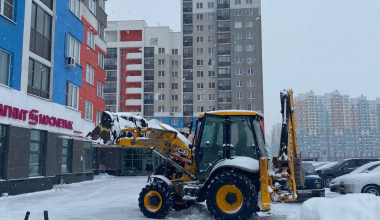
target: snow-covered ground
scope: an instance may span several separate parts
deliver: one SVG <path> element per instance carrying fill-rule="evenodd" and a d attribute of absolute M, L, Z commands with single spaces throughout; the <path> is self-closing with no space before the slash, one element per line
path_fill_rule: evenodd
<path fill-rule="evenodd" d="M 145 186 L 146 182 L 146 177 L 127 177 L 97 176 L 95 180 L 91 181 L 74 184 L 57 186 L 55 189 L 47 191 L 0 198 L 0 220 L 18 220 L 23 219 L 27 211 L 31 211 L 30 220 L 39 220 L 43 219 L 43 211 L 47 210 L 49 214 L 49 218 L 55 220 L 123 220 L 127 219 L 140 220 L 147 220 L 142 214 L 139 209 L 137 201 L 141 188 Z M 282 219 L 295 220 L 300 220 L 300 211 L 302 206 L 302 202 L 287 204 L 273 204 L 272 209 L 270 213 L 259 213 L 260 218 L 256 217 L 253 219 L 272 220 Z M 187 210 L 179 212 L 172 211 L 167 218 L 169 220 L 203 220 L 212 219 L 205 204 L 197 204 Z M 341 195 L 327 191 L 326 196 L 331 198 Z"/>

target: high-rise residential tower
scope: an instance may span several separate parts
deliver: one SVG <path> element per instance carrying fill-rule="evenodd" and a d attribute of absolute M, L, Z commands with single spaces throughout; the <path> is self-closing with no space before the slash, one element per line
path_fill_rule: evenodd
<path fill-rule="evenodd" d="M 183 47 L 183 96 L 184 104 L 183 108 L 184 126 L 188 125 L 191 120 L 208 109 L 213 110 L 223 110 L 228 109 L 264 111 L 263 102 L 263 81 L 262 58 L 261 15 L 261 5 L 260 0 L 181 0 Z"/>

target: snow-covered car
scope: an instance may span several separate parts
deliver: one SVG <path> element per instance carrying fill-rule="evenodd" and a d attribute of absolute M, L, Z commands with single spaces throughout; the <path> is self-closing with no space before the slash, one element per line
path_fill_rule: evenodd
<path fill-rule="evenodd" d="M 297 193 L 298 197 L 303 198 L 320 197 L 324 197 L 325 195 L 325 189 L 324 189 L 322 184 L 322 180 L 316 173 L 312 164 L 310 163 L 304 162 L 302 165 L 303 170 L 305 173 L 305 182 L 304 186 L 297 186 Z"/>
<path fill-rule="evenodd" d="M 339 177 L 332 180 L 330 186 L 330 192 L 338 192 L 342 194 L 353 193 L 369 193 L 374 194 L 378 196 L 380 195 L 380 161 L 375 161 L 377 162 L 372 162 L 364 165 L 360 167 L 348 174 Z"/>
<path fill-rule="evenodd" d="M 339 162 L 329 162 L 327 163 L 322 165 L 316 168 L 315 169 L 316 172 L 318 172 L 318 170 L 327 169 L 325 168 L 330 168 L 337 164 Z"/>

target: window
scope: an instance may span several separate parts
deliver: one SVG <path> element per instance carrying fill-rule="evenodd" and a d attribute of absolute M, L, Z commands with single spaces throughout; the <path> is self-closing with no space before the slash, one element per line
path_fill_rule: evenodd
<path fill-rule="evenodd" d="M 96 112 L 96 125 L 97 127 L 100 123 L 101 125 L 101 119 L 102 113 L 100 112 Z"/>
<path fill-rule="evenodd" d="M 215 16 L 214 13 L 209 13 L 208 15 L 208 19 L 211 20 L 213 20 Z"/>
<path fill-rule="evenodd" d="M 253 16 L 253 9 L 247 9 L 246 12 L 246 16 Z"/>
<path fill-rule="evenodd" d="M 196 49 L 197 54 L 203 54 L 203 48 L 197 48 L 197 51 Z"/>
<path fill-rule="evenodd" d="M 86 100 L 85 101 L 85 119 L 92 121 L 93 119 L 93 103 Z"/>
<path fill-rule="evenodd" d="M 242 28 L 242 22 L 235 22 L 235 26 L 233 27 L 238 28 Z"/>
<path fill-rule="evenodd" d="M 215 77 L 215 71 L 208 71 L 209 78 L 210 77 Z"/>
<path fill-rule="evenodd" d="M 247 98 L 250 99 L 254 99 L 255 97 L 254 92 L 248 92 L 247 94 Z"/>
<path fill-rule="evenodd" d="M 99 6 L 104 12 L 105 10 L 105 1 L 107 0 L 99 0 Z"/>
<path fill-rule="evenodd" d="M 10 70 L 11 54 L 8 53 L 0 49 L 0 84 L 7 85 L 7 87 L 10 83 L 9 84 L 10 74 Z"/>
<path fill-rule="evenodd" d="M 159 102 L 160 101 L 164 101 L 165 99 L 165 95 L 163 94 L 159 94 L 158 97 Z"/>
<path fill-rule="evenodd" d="M 68 57 L 72 57 L 74 58 L 76 63 L 79 64 L 80 64 L 80 43 L 73 38 L 73 37 L 69 35 L 68 40 L 68 51 L 67 53 Z"/>
<path fill-rule="evenodd" d="M 215 48 L 208 48 L 208 53 L 211 54 L 215 54 Z"/>
<path fill-rule="evenodd" d="M 30 39 L 30 51 L 39 56 L 49 61 L 51 60 L 51 52 L 52 20 L 52 16 L 51 16 L 35 3 L 33 1 L 32 6 L 31 26 Z"/>
<path fill-rule="evenodd" d="M 216 99 L 216 95 L 214 94 L 209 94 L 209 101 L 215 101 Z"/>
<path fill-rule="evenodd" d="M 172 55 L 178 55 L 178 49 L 172 49 Z"/>
<path fill-rule="evenodd" d="M 174 101 L 178 101 L 178 95 L 172 95 L 172 99 L 170 100 Z"/>
<path fill-rule="evenodd" d="M 215 42 L 215 36 L 209 36 L 208 38 L 208 42 Z"/>
<path fill-rule="evenodd" d="M 216 87 L 216 83 L 214 82 L 210 83 L 209 84 L 209 88 L 211 89 L 215 89 Z"/>
<path fill-rule="evenodd" d="M 197 37 L 197 43 L 202 43 L 203 41 L 203 37 Z"/>
<path fill-rule="evenodd" d="M 172 73 L 171 77 L 174 78 L 178 78 L 178 72 L 172 72 Z"/>
<path fill-rule="evenodd" d="M 171 118 L 171 124 L 174 125 L 178 125 L 178 118 Z"/>
<path fill-rule="evenodd" d="M 1 125 L 0 123 L 0 179 L 4 178 L 4 165 L 5 155 L 6 133 L 6 128 L 8 128 L 4 125 Z"/>
<path fill-rule="evenodd" d="M 178 83 L 172 83 L 172 89 L 178 89 Z"/>
<path fill-rule="evenodd" d="M 178 112 L 178 107 L 172 107 L 172 112 Z"/>
<path fill-rule="evenodd" d="M 252 57 L 247 57 L 247 63 L 250 64 L 254 63 L 254 58 Z"/>
<path fill-rule="evenodd" d="M 29 63 L 28 82 L 28 91 L 26 91 L 30 94 L 36 95 L 46 99 L 49 99 L 50 89 L 50 68 L 47 67 L 38 62 L 31 59 L 29 59 Z"/>
<path fill-rule="evenodd" d="M 243 62 L 243 58 L 241 57 L 235 57 L 235 63 L 242 63 Z"/>
<path fill-rule="evenodd" d="M 253 0 L 246 0 L 246 4 L 253 4 Z"/>
<path fill-rule="evenodd" d="M 71 158 L 72 152 L 73 140 L 66 139 L 62 139 L 62 157 L 61 172 L 64 173 L 70 173 L 71 171 L 71 163 L 72 159 Z"/>
<path fill-rule="evenodd" d="M 123 102 L 124 102 L 124 98 L 123 94 L 120 98 L 120 101 Z"/>
<path fill-rule="evenodd" d="M 235 0 L 235 3 L 236 5 L 241 4 L 241 0 Z"/>
<path fill-rule="evenodd" d="M 178 65 L 178 60 L 172 60 L 172 67 L 177 67 Z"/>
<path fill-rule="evenodd" d="M 105 29 L 104 25 L 103 25 L 99 22 L 98 34 L 100 38 L 104 40 L 105 34 Z"/>
<path fill-rule="evenodd" d="M 197 106 L 197 112 L 203 112 L 204 111 L 204 107 L 202 106 Z"/>
<path fill-rule="evenodd" d="M 101 98 L 105 97 L 103 96 L 104 84 L 100 82 L 98 82 L 97 85 L 97 96 Z"/>
<path fill-rule="evenodd" d="M 250 44 L 248 45 L 246 45 L 246 51 L 253 51 L 254 49 L 254 45 Z"/>
<path fill-rule="evenodd" d="M 203 89 L 203 83 L 197 83 L 197 89 Z"/>
<path fill-rule="evenodd" d="M 243 81 L 237 80 L 236 83 L 236 87 L 243 87 Z"/>
<path fill-rule="evenodd" d="M 158 76 L 160 77 L 164 77 L 165 75 L 165 71 L 158 71 Z"/>
<path fill-rule="evenodd" d="M 253 21 L 246 21 L 245 26 L 246 27 L 253 27 Z"/>
<path fill-rule="evenodd" d="M 164 66 L 165 64 L 165 60 L 163 59 L 159 59 L 158 62 L 159 62 L 159 66 Z"/>
<path fill-rule="evenodd" d="M 234 13 L 235 16 L 242 16 L 242 10 L 235 10 Z"/>
<path fill-rule="evenodd" d="M 203 101 L 203 94 L 198 94 L 197 97 L 197 101 Z"/>
<path fill-rule="evenodd" d="M 197 60 L 197 66 L 203 66 L 203 60 Z"/>
<path fill-rule="evenodd" d="M 42 170 L 44 158 L 43 149 L 44 151 L 44 139 L 45 139 L 43 131 L 35 130 L 31 130 L 30 148 L 29 163 L 29 176 L 37 176 L 42 175 Z"/>
<path fill-rule="evenodd" d="M 242 45 L 235 45 L 235 51 L 237 52 L 242 51 Z"/>
<path fill-rule="evenodd" d="M 243 69 L 239 68 L 237 69 L 235 69 L 235 74 L 238 75 L 243 75 Z"/>
<path fill-rule="evenodd" d="M 214 2 L 208 2 L 208 8 L 214 8 Z"/>
<path fill-rule="evenodd" d="M 158 111 L 160 112 L 164 112 L 165 111 L 165 107 L 164 109 L 165 106 L 158 106 Z"/>
<path fill-rule="evenodd" d="M 246 39 L 253 39 L 253 33 L 251 32 L 247 32 L 246 35 Z"/>
<path fill-rule="evenodd" d="M 248 104 L 248 108 L 246 109 L 251 110 L 255 110 L 254 104 Z"/>
<path fill-rule="evenodd" d="M 237 99 L 243 99 L 243 93 L 237 93 L 236 96 Z"/>
<path fill-rule="evenodd" d="M 211 59 L 208 59 L 208 65 L 212 66 L 215 65 L 215 60 Z"/>
<path fill-rule="evenodd" d="M 165 48 L 158 48 L 158 53 L 160 54 L 164 54 L 165 52 Z"/>
<path fill-rule="evenodd" d="M 203 3 L 196 3 L 196 7 L 199 9 L 203 8 Z"/>
<path fill-rule="evenodd" d="M 79 19 L 80 17 L 80 0 L 70 0 L 69 4 L 69 8 L 71 12 L 75 14 Z"/>
<path fill-rule="evenodd" d="M 103 70 L 104 68 L 104 55 L 100 53 L 98 53 L 98 66 L 102 68 Z"/>
<path fill-rule="evenodd" d="M 70 83 L 67 83 L 67 90 L 66 105 L 69 107 L 76 109 L 78 109 L 78 103 L 79 87 L 76 86 Z"/>
<path fill-rule="evenodd" d="M 197 20 L 203 20 L 203 14 L 197 14 Z"/>
<path fill-rule="evenodd" d="M 242 39 L 242 33 L 235 33 L 235 40 L 239 40 Z"/>
<path fill-rule="evenodd" d="M 92 159 L 92 144 L 89 142 L 84 142 L 84 153 L 83 151 L 84 158 L 83 167 L 83 171 L 91 171 L 92 167 L 93 160 Z M 91 1 L 93 0 L 89 0 Z"/>
<path fill-rule="evenodd" d="M 252 68 L 248 68 L 247 71 L 247 75 L 253 75 L 254 73 L 254 69 Z"/>
<path fill-rule="evenodd" d="M 92 85 L 94 85 L 94 70 L 90 65 L 86 64 L 86 82 Z"/>
<path fill-rule="evenodd" d="M 213 25 L 208 25 L 208 31 L 215 31 L 215 26 Z"/>
<path fill-rule="evenodd" d="M 247 87 L 254 87 L 254 83 L 255 84 L 253 80 L 248 80 L 247 83 Z"/>
<path fill-rule="evenodd" d="M 95 0 L 89 0 L 89 7 L 88 7 L 90 11 L 94 14 L 96 14 L 96 5 Z"/>
<path fill-rule="evenodd" d="M 94 50 L 95 48 L 95 43 L 94 38 L 95 34 L 88 28 L 87 33 L 87 44 L 90 48 Z M 90 0 L 91 3 L 92 0 Z"/>
<path fill-rule="evenodd" d="M 197 71 L 197 77 L 203 77 L 203 71 Z"/>
<path fill-rule="evenodd" d="M 165 87 L 165 83 L 161 82 L 158 83 L 158 88 L 160 89 L 164 89 Z"/>

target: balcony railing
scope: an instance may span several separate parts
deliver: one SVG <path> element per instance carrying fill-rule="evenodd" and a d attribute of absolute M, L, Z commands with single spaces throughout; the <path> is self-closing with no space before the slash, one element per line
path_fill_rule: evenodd
<path fill-rule="evenodd" d="M 231 78 L 231 74 L 218 74 L 218 78 L 220 79 L 225 78 Z"/>
<path fill-rule="evenodd" d="M 193 99 L 184 99 L 183 102 L 183 104 L 193 104 Z"/>
<path fill-rule="evenodd" d="M 221 90 L 231 90 L 231 86 L 219 86 L 218 89 Z"/>
<path fill-rule="evenodd" d="M 154 69 L 154 64 L 144 64 L 144 69 Z"/>
<path fill-rule="evenodd" d="M 230 27 L 218 27 L 218 32 L 229 32 L 230 31 Z"/>
<path fill-rule="evenodd" d="M 154 80 L 154 76 L 144 76 L 144 80 Z"/>
<path fill-rule="evenodd" d="M 222 4 L 217 4 L 217 9 L 225 9 L 230 8 L 230 4 L 226 3 Z"/>
<path fill-rule="evenodd" d="M 116 93 L 116 88 L 105 88 L 104 91 L 104 93 Z"/>
<path fill-rule="evenodd" d="M 230 43 L 230 39 L 218 39 L 217 42 L 220 43 Z"/>
<path fill-rule="evenodd" d="M 154 99 L 144 99 L 144 104 L 154 104 Z"/>
<path fill-rule="evenodd" d="M 184 64 L 183 69 L 193 69 L 193 65 L 191 64 L 187 64 L 189 65 L 185 65 Z"/>
<path fill-rule="evenodd" d="M 154 92 L 154 88 L 153 87 L 149 88 L 151 87 L 144 87 L 144 92 Z"/>
<path fill-rule="evenodd" d="M 106 77 L 106 81 L 117 81 L 117 77 Z"/>
<path fill-rule="evenodd" d="M 193 88 L 183 88 L 183 92 L 193 92 Z"/>
<path fill-rule="evenodd" d="M 106 102 L 106 105 L 116 105 L 116 100 L 106 100 L 105 104 Z"/>
<path fill-rule="evenodd" d="M 229 97 L 227 98 L 220 98 L 219 97 L 218 102 L 231 102 L 231 98 Z"/>
<path fill-rule="evenodd" d="M 219 20 L 230 20 L 230 15 L 218 15 L 217 18 Z"/>
<path fill-rule="evenodd" d="M 224 66 L 231 66 L 231 62 L 218 62 L 218 65 L 219 67 Z"/>
<path fill-rule="evenodd" d="M 185 58 L 192 58 L 193 57 L 193 53 L 184 53 L 183 56 Z"/>
<path fill-rule="evenodd" d="M 218 53 L 218 55 L 230 55 L 231 53 L 231 51 L 229 50 L 219 50 Z"/>
<path fill-rule="evenodd" d="M 192 81 L 193 79 L 193 75 L 184 75 L 183 78 L 184 76 L 184 81 Z"/>
<path fill-rule="evenodd" d="M 154 114 L 154 112 L 152 111 L 148 111 L 144 110 L 144 117 L 149 116 L 153 116 Z"/>
<path fill-rule="evenodd" d="M 183 114 L 185 116 L 192 116 L 193 115 L 193 111 L 184 111 Z"/>

